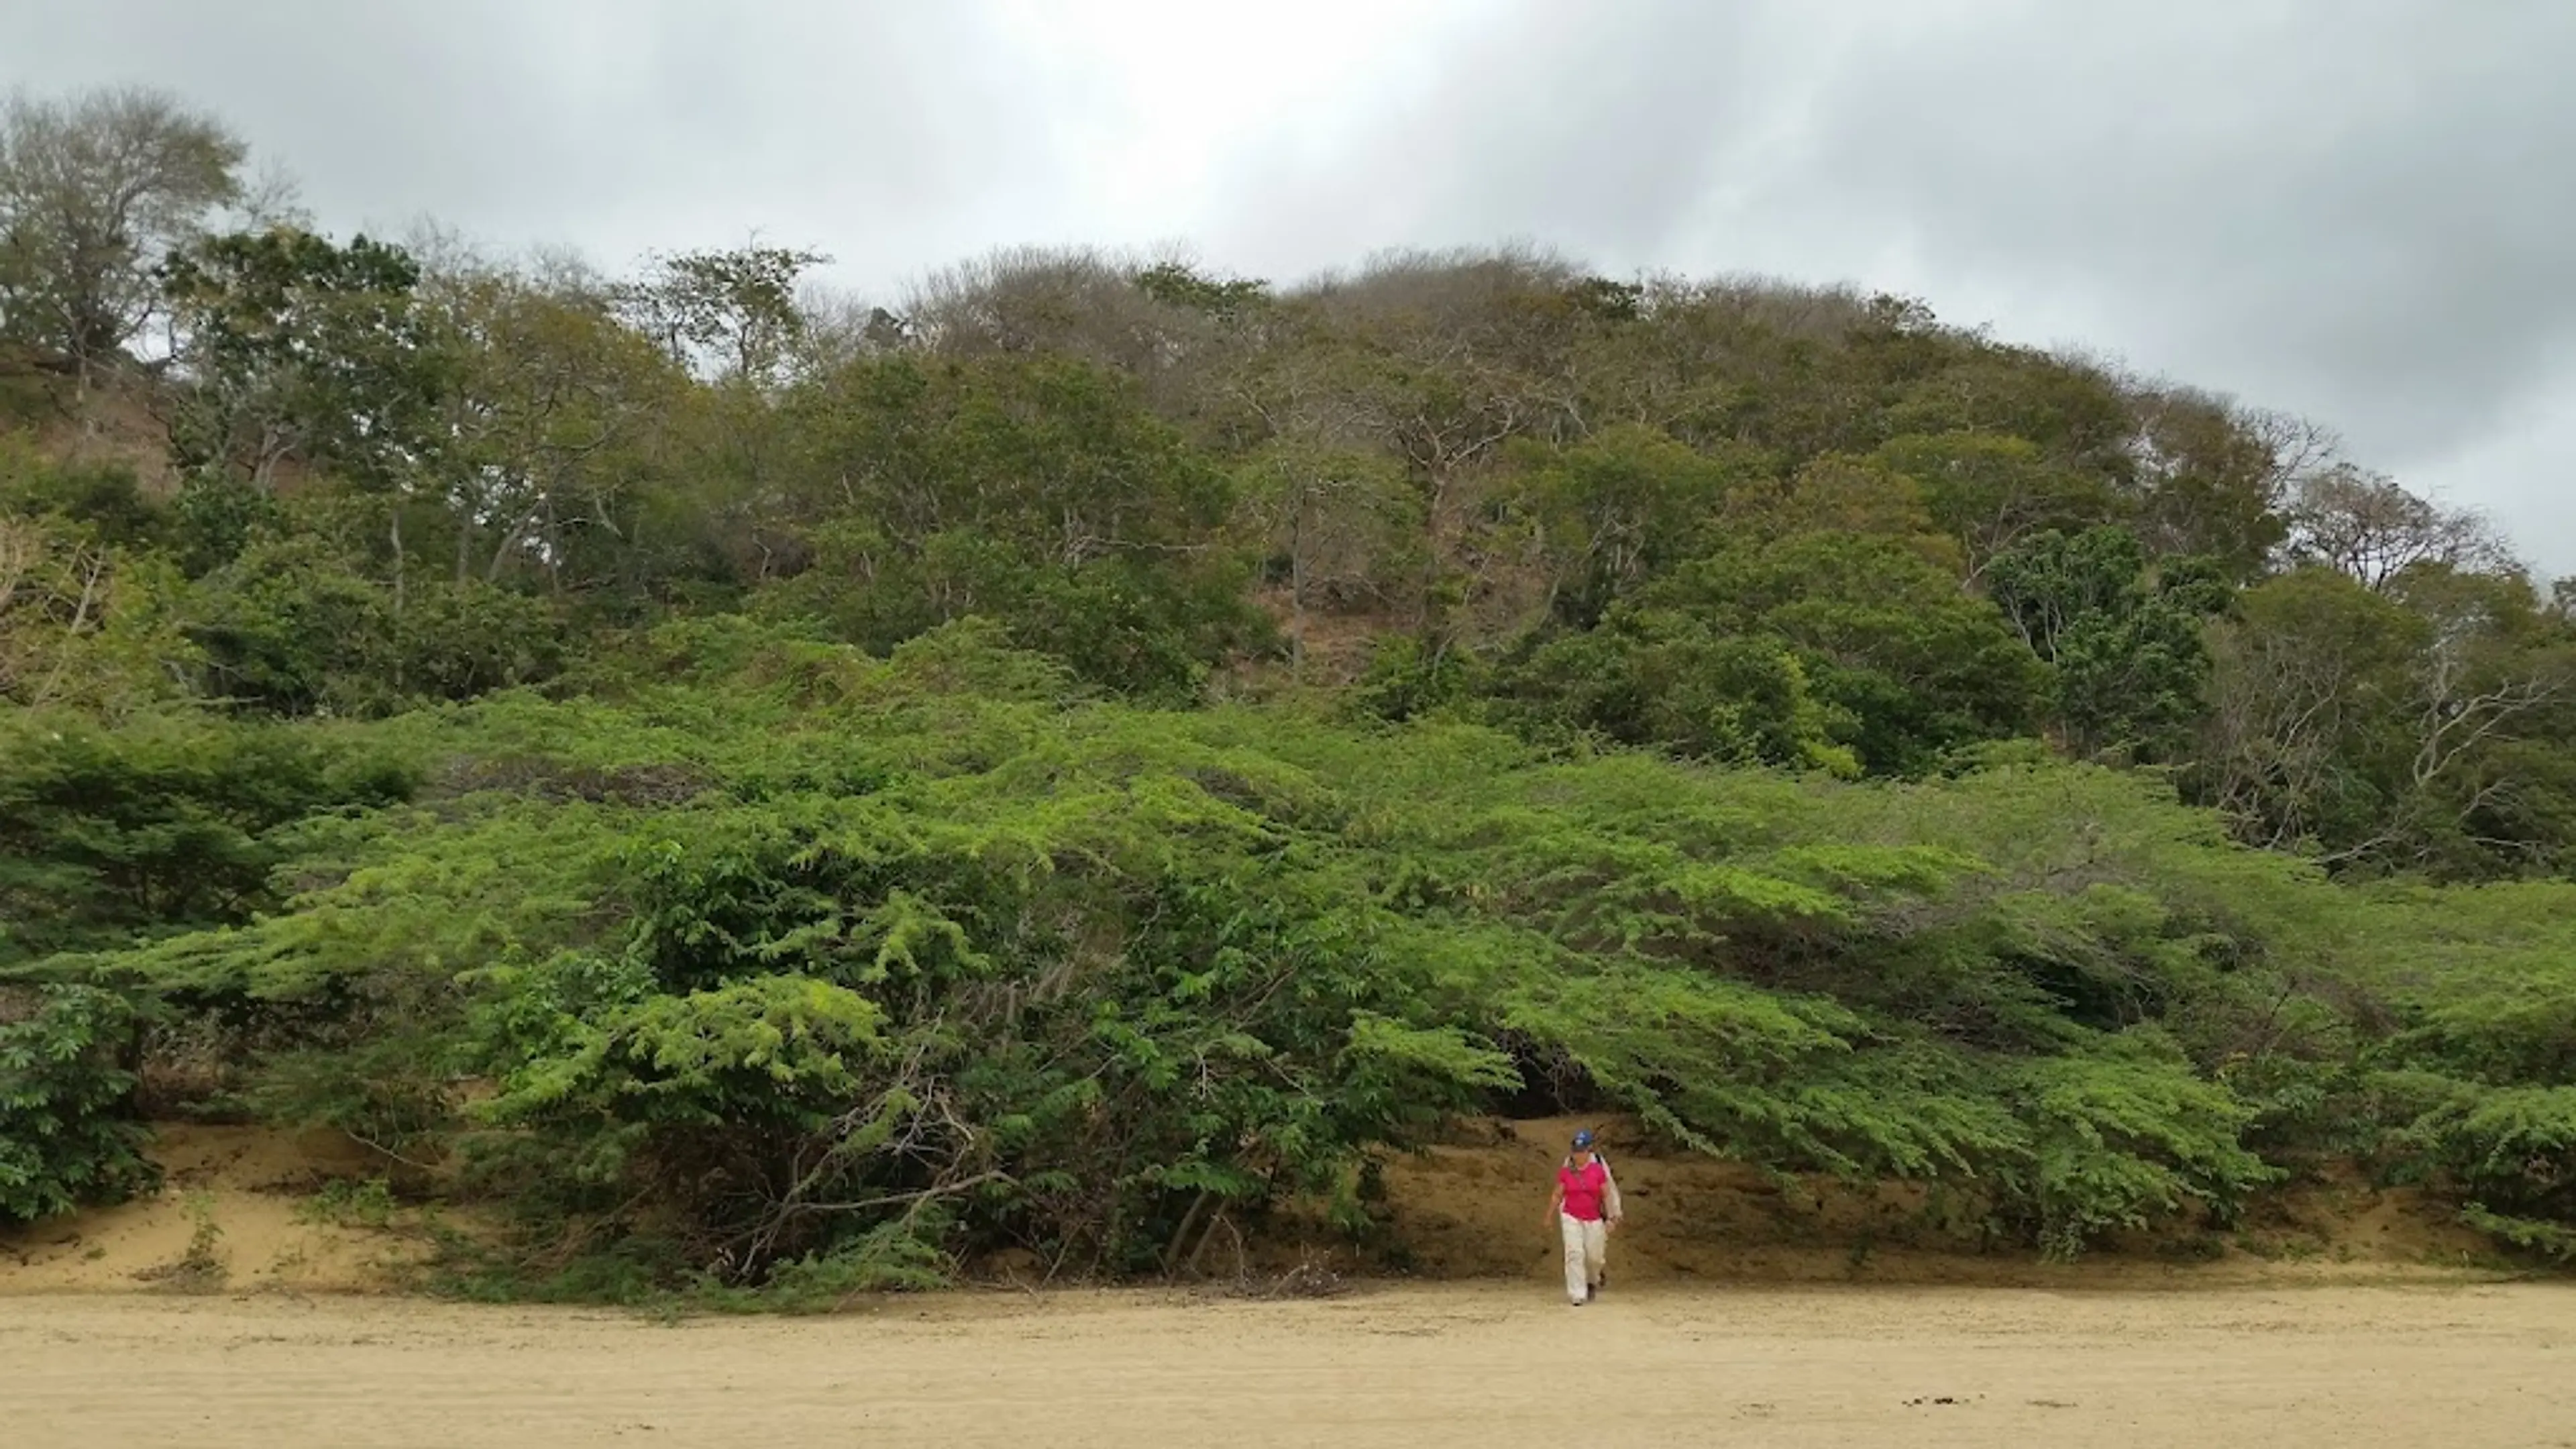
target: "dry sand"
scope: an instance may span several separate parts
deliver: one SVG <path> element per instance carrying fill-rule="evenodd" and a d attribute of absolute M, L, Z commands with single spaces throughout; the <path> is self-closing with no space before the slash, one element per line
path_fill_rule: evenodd
<path fill-rule="evenodd" d="M 1254 1303 L 1135 1294 L 960 1296 L 892 1303 L 838 1318 L 697 1320 L 669 1326 L 593 1312 L 466 1308 L 392 1299 L 37 1295 L 0 1300 L 0 1441 L 14 1448 L 403 1446 L 770 1445 L 1254 1446 L 1777 1445 L 2260 1445 L 2263 1449 L 2576 1445 L 2576 1290 L 2545 1286 L 2356 1287 L 2067 1293 L 1981 1288 L 1644 1289 L 1575 1310 L 1523 1285 L 1380 1288 L 1332 1300 Z"/>
<path fill-rule="evenodd" d="M 172 1185 L 157 1197 L 0 1239 L 0 1449 L 260 1446 L 861 1445 L 1472 1445 L 2084 1445 L 2576 1446 L 2576 1285 L 2502 1284 L 2458 1269 L 2476 1245 L 2420 1198 L 2340 1186 L 2276 1206 L 2265 1249 L 2202 1263 L 2133 1252 L 2052 1268 L 2016 1254 L 1970 1254 L 1906 1229 L 1920 1203 L 1896 1193 L 1814 1198 L 1730 1163 L 1658 1160 L 1612 1136 L 1633 1225 L 1614 1241 L 1612 1293 L 1580 1311 L 1557 1299 L 1543 1188 L 1567 1123 L 1505 1124 L 1389 1170 L 1390 1208 L 1423 1276 L 1471 1281 L 1373 1285 L 1334 1299 L 1264 1302 L 1176 1293 L 966 1293 L 872 1302 L 837 1318 L 652 1321 L 602 1312 L 462 1307 L 381 1294 L 419 1235 L 317 1219 L 310 1195 L 378 1165 L 346 1142 L 229 1128 L 171 1128 L 158 1145 Z M 219 1271 L 173 1273 L 194 1257 Z"/>

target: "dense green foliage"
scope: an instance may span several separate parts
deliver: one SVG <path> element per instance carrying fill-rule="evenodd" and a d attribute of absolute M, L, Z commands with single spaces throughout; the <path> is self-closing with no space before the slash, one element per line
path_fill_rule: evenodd
<path fill-rule="evenodd" d="M 86 986 L 57 986 L 41 992 L 22 1015 L 4 1009 L 13 1003 L 0 1000 L 0 1228 L 27 1223 L 92 1203 L 115 1201 L 157 1182 L 157 1172 L 144 1155 L 146 1135 L 129 1110 L 134 1078 L 116 1064 L 116 1055 L 131 1036 L 133 1009 L 119 994 Z"/>
<path fill-rule="evenodd" d="M 277 838 L 282 828 L 333 807 L 382 805 L 404 793 L 409 783 L 379 760 L 338 760 L 329 748 L 303 738 L 215 721 L 144 720 L 111 732 L 74 718 L 26 715 L 0 720 L 0 937 L 0 965 L 199 927 L 239 922 L 275 904 L 274 873 L 287 856 Z"/>
<path fill-rule="evenodd" d="M 289 894 L 249 921 L 46 960 L 21 972 L 116 986 L 257 1026 L 264 1053 L 244 1088 L 276 1121 L 334 1125 L 407 1156 L 453 1146 L 476 1189 L 516 1205 L 530 1263 L 578 1246 L 640 1272 L 759 1282 L 791 1265 L 854 1286 L 917 1274 L 939 1254 L 1016 1245 L 1070 1271 L 1147 1271 L 1187 1262 L 1208 1235 L 1304 1200 L 1365 1231 L 1369 1154 L 1422 1140 L 1450 1115 L 1536 1089 L 1635 1112 L 1675 1142 L 1786 1168 L 1945 1181 L 2000 1235 L 2061 1251 L 2187 1210 L 2226 1217 L 2282 1174 L 2344 1156 L 2449 1185 L 2504 1229 L 2543 1237 L 2569 1229 L 2566 1073 L 2576 1058 L 2576 886 L 2352 888 L 2288 856 L 2245 849 L 2149 779 L 2096 766 L 1999 759 L 1952 779 L 1883 786 L 1704 768 L 1627 753 L 1549 752 L 1458 723 L 1365 728 L 1282 708 L 1155 711 L 1093 698 L 1044 657 L 998 649 L 999 629 L 961 625 L 900 647 L 888 661 L 713 620 L 662 630 L 574 700 L 515 695 L 363 730 L 392 777 L 429 767 L 416 797 L 307 816 L 273 875 Z"/>
<path fill-rule="evenodd" d="M 1174 1270 L 1291 1200 L 1366 1232 L 1376 1161 L 1463 1113 L 1541 1094 L 1632 1110 L 1675 1143 L 1790 1169 L 1921 1179 L 2001 1237 L 2068 1253 L 2116 1228 L 2233 1211 L 2282 1175 L 2341 1160 L 2433 1183 L 2500 1239 L 2547 1254 L 2576 1245 L 2576 587 L 2543 591 L 2486 532 L 2346 463 L 2315 428 L 1942 325 L 1914 302 L 1735 281 L 1612 280 L 1528 254 L 1402 256 L 1292 287 L 1077 253 L 1009 253 L 938 276 L 896 313 L 812 293 L 813 253 L 771 247 L 664 257 L 619 280 L 227 223 L 241 154 L 210 122 L 136 99 L 9 112 L 0 197 L 0 492 L 0 973 L 68 988 L 8 1039 L 28 1063 L 17 1204 L 49 1211 L 120 1185 L 124 1080 L 95 1065 L 138 1006 L 225 1034 L 233 1107 L 339 1128 L 516 1210 L 527 1277 L 763 1285 L 800 1299 L 935 1277 L 947 1254 L 1016 1245 L 1069 1272 Z M 21 164 L 89 129 L 161 134 L 192 162 L 119 232 Z M 148 368 L 119 308 L 139 297 L 170 319 L 172 355 Z M 77 276 L 52 243 L 66 216 L 113 232 Z M 101 447 L 120 404 L 161 430 Z"/>

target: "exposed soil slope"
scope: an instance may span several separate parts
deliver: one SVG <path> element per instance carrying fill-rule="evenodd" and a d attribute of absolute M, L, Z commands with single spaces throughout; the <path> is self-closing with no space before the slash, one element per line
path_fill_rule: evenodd
<path fill-rule="evenodd" d="M 2038 1264 L 2026 1250 L 1984 1252 L 1972 1231 L 1926 1227 L 1921 1189 L 1899 1184 L 1865 1191 L 1820 1181 L 1776 1180 L 1739 1163 L 1654 1156 L 1625 1123 L 1560 1120 L 1469 1124 L 1457 1143 L 1391 1162 L 1386 1173 L 1393 1246 L 1372 1263 L 1335 1248 L 1331 1266 L 1345 1274 L 1393 1267 L 1414 1278 L 1553 1280 L 1557 1245 L 1544 1214 L 1551 1171 L 1576 1125 L 1598 1125 L 1623 1190 L 1630 1223 L 1613 1241 L 1612 1271 L 1620 1283 L 1943 1282 L 2063 1286 L 2390 1275 L 2469 1267 L 2489 1260 L 2483 1241 L 2418 1196 L 2350 1183 L 2283 1194 L 2235 1236 L 2137 1242 L 2069 1267 Z M 252 1128 L 168 1125 L 155 1146 L 169 1179 L 159 1196 L 0 1237 L 0 1293 L 147 1289 L 380 1291 L 424 1253 L 413 1215 L 334 1211 L 315 1194 L 381 1172 L 384 1163 L 356 1144 L 321 1133 L 292 1137 Z M 1255 1244 L 1250 1271 L 1275 1271 L 1297 1257 L 1291 1244 Z M 1203 1268 L 1225 1274 L 1235 1266 L 1212 1255 Z"/>
<path fill-rule="evenodd" d="M 2021 1249 L 1986 1250 L 1972 1224 L 1941 1227 L 1918 1184 L 1857 1189 L 1822 1179 L 1777 1179 L 1740 1163 L 1654 1156 L 1626 1123 L 1570 1119 L 1483 1124 L 1467 1141 L 1390 1164 L 1387 1183 L 1396 1234 L 1425 1278 L 1556 1278 L 1558 1249 L 1544 1212 L 1552 1170 L 1577 1126 L 1597 1126 L 1621 1186 L 1629 1223 L 1612 1241 L 1613 1273 L 1640 1282 L 1798 1282 L 1807 1281 L 2100 1283 L 2255 1276 L 2331 1276 L 2464 1268 L 2493 1261 L 2490 1247 L 2441 1206 L 2410 1190 L 2377 1190 L 2357 1180 L 2296 1188 L 2263 1203 L 2239 1233 L 2137 1238 L 2071 1266 L 2046 1265 Z"/>
<path fill-rule="evenodd" d="M 143 1288 L 214 1290 L 275 1288 L 308 1291 L 363 1291 L 387 1284 L 389 1267 L 419 1259 L 421 1243 L 348 1215 L 325 1212 L 315 1196 L 333 1182 L 357 1182 L 382 1169 L 370 1152 L 332 1133 L 287 1135 L 254 1128 L 175 1125 L 162 1128 L 153 1152 L 167 1176 L 161 1193 L 139 1201 L 44 1224 L 0 1239 L 0 1292 L 111 1291 Z"/>

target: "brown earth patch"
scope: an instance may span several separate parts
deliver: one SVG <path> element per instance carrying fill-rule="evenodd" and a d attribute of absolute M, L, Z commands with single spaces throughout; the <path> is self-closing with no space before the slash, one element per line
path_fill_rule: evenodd
<path fill-rule="evenodd" d="M 1612 1241 L 1611 1272 L 1621 1286 L 1851 1282 L 2113 1287 L 2493 1275 L 2495 1251 L 2440 1203 L 2412 1190 L 2378 1189 L 2342 1171 L 2267 1197 L 2235 1233 L 2134 1234 L 2072 1265 L 2043 1264 L 2025 1247 L 1984 1242 L 1972 1210 L 1909 1182 L 1857 1187 L 1819 1178 L 1772 1175 L 1742 1163 L 1657 1153 L 1631 1122 L 1565 1119 L 1467 1122 L 1447 1144 L 1387 1161 L 1379 1241 L 1360 1247 L 1294 1215 L 1262 1232 L 1224 1225 L 1186 1257 L 1196 1276 L 1293 1297 L 1303 1288 L 1380 1277 L 1549 1283 L 1558 1274 L 1556 1239 L 1544 1212 L 1553 1169 L 1576 1126 L 1595 1126 L 1621 1185 L 1628 1221 Z M 143 1200 L 0 1235 L 0 1293 L 195 1289 L 378 1292 L 395 1287 L 429 1255 L 418 1213 L 367 1188 L 390 1167 L 381 1155 L 334 1133 L 291 1135 L 254 1127 L 165 1124 L 152 1150 L 168 1176 L 163 1190 Z M 1043 1263 L 1007 1253 L 970 1265 L 970 1280 L 1033 1286 L 1047 1279 Z"/>

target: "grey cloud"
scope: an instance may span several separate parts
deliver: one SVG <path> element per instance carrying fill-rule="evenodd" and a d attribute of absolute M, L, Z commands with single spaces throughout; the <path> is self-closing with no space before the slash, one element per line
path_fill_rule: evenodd
<path fill-rule="evenodd" d="M 170 88 L 219 113 L 303 179 L 308 201 L 332 225 L 398 228 L 425 214 L 495 244 L 576 243 L 619 265 L 646 247 L 733 243 L 755 227 L 783 242 L 823 245 L 861 274 L 916 268 L 923 245 L 983 246 L 980 232 L 1049 197 L 1044 132 L 1025 128 L 1025 92 L 1009 69 L 1011 56 L 970 8 L 736 2 L 718 7 L 679 0 L 450 0 L 437 4 L 352 4 L 331 0 L 222 5 L 186 0 L 36 0 L 0 49 L 0 80 L 50 89 L 130 80 Z"/>
<path fill-rule="evenodd" d="M 2115 17 L 2111 7 L 2041 7 L 1855 61 L 1828 103 L 1811 182 L 1908 223 L 1936 271 L 2021 274 L 2030 286 L 2095 294 L 2141 348 L 2227 371 L 2271 392 L 2307 391 L 2400 453 L 2452 446 L 2494 414 L 2556 340 L 2576 331 L 2576 266 L 2559 240 L 2576 221 L 2576 175 L 2549 160 L 2576 155 L 2576 107 L 2556 99 L 2562 67 L 2576 56 L 2576 6 L 2365 4 L 2247 7 L 2167 5 Z"/>
<path fill-rule="evenodd" d="M 1221 250 L 1279 270 L 1342 262 L 1380 246 L 1486 245 L 1506 237 L 1549 243 L 1613 268 L 1650 265 L 1683 248 L 1675 234 L 1711 190 L 1731 184 L 1789 97 L 1795 65 L 1783 63 L 1782 43 L 1813 49 L 1794 23 L 1755 5 L 1611 3 L 1579 7 L 1518 0 L 1451 37 L 1437 82 L 1422 94 L 1392 99 L 1356 95 L 1338 146 L 1319 154 L 1287 137 L 1266 154 L 1248 156 L 1236 182 L 1207 207 Z"/>

